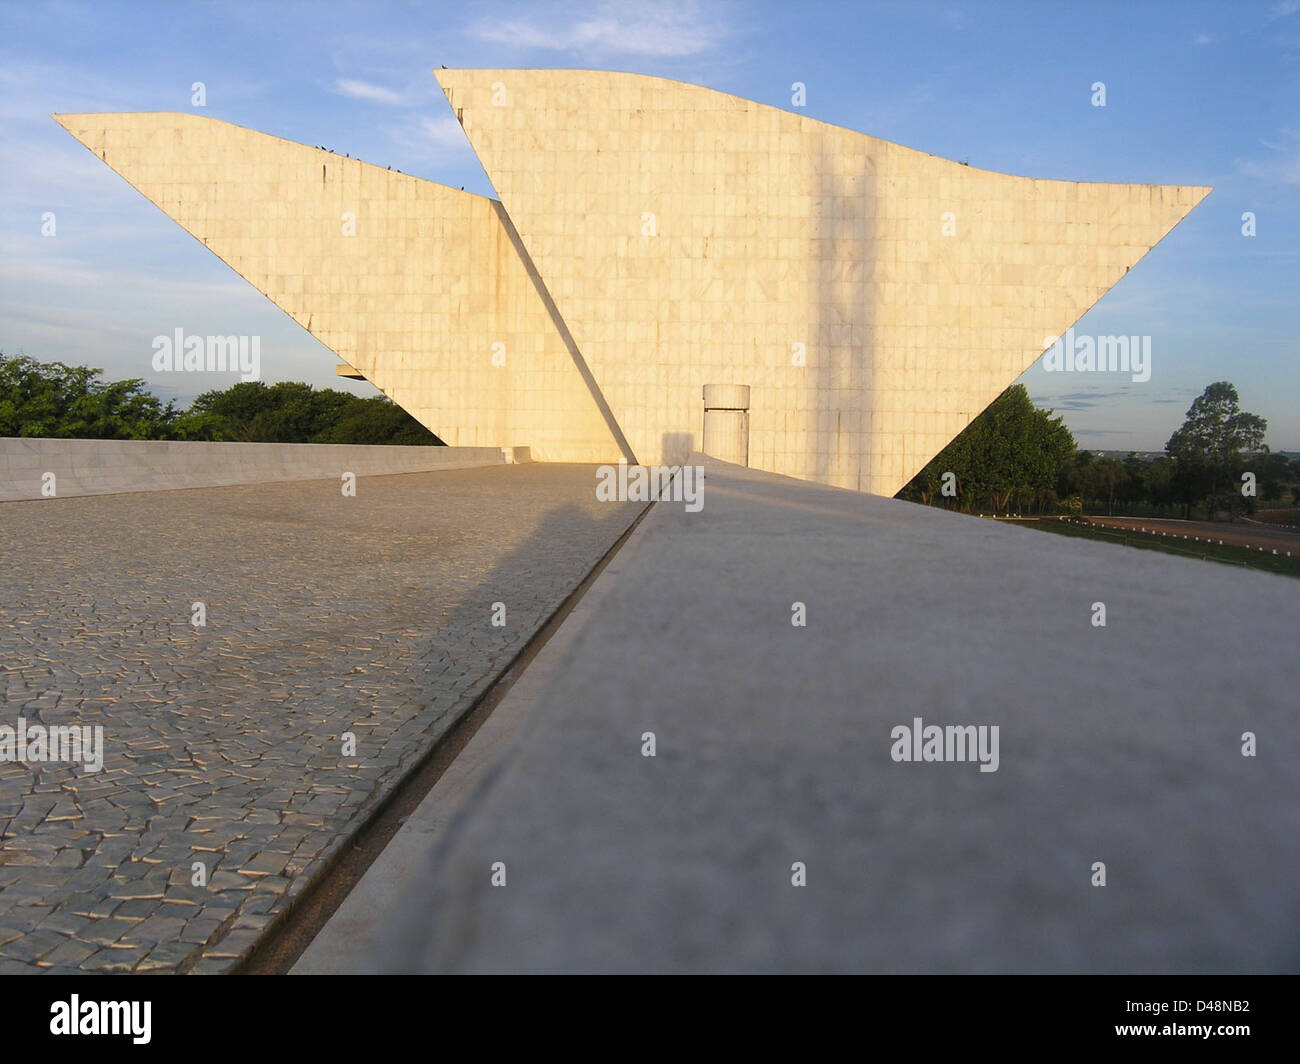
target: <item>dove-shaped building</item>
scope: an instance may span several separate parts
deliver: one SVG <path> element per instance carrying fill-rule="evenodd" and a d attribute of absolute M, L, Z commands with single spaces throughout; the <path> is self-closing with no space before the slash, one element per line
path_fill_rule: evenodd
<path fill-rule="evenodd" d="M 695 449 L 780 474 L 885 495 L 895 493 L 1199 203 L 1209 188 L 1040 180 L 985 171 L 735 96 L 656 77 L 597 70 L 434 70 L 500 199 L 493 200 L 191 113 L 56 115 L 69 132 L 341 358 L 450 445 L 527 446 L 538 460 L 677 464 Z"/>

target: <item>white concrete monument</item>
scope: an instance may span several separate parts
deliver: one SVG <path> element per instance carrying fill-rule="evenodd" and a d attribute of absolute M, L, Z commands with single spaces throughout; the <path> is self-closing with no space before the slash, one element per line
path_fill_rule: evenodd
<path fill-rule="evenodd" d="M 879 494 L 894 494 L 1078 319 L 1209 192 L 1209 188 L 1039 180 L 984 171 L 792 113 L 692 85 L 641 75 L 571 70 L 436 70 L 445 94 L 500 196 L 499 202 L 208 118 L 182 114 L 84 114 L 55 116 L 66 129 L 353 368 L 451 445 L 531 446 L 534 459 L 555 461 L 672 463 L 709 444 L 764 470 Z"/>

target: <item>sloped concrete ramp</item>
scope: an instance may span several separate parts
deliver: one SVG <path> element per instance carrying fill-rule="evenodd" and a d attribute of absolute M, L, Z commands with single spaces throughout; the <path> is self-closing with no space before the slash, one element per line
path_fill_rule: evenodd
<path fill-rule="evenodd" d="M 618 572 L 538 697 L 507 753 L 493 766 L 411 882 L 370 960 L 380 970 L 456 972 L 1278 972 L 1300 968 L 1300 730 L 1297 726 L 1299 587 L 1288 579 L 1214 564 L 1072 540 L 710 462 L 701 512 L 659 503 L 618 557 Z M 998 761 L 895 761 L 897 726 L 914 727 L 998 726 Z M 1255 756 L 1242 756 L 1247 731 L 1256 741 Z M 807 626 L 791 623 L 802 602 Z"/>

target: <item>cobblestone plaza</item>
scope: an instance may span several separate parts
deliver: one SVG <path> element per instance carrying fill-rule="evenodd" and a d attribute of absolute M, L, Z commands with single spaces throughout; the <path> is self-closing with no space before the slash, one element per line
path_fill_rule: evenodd
<path fill-rule="evenodd" d="M 368 812 L 473 703 L 634 520 L 642 504 L 596 502 L 592 467 L 532 464 L 359 479 L 356 497 L 343 497 L 337 481 L 310 481 L 6 503 L 0 510 L 0 536 L 8 563 L 0 573 L 0 684 L 9 723 L 103 725 L 104 765 L 98 773 L 67 764 L 0 764 L 0 971 L 226 971 L 245 953 Z M 505 625 L 492 626 L 495 603 L 503 604 Z M 344 755 L 345 733 L 355 735 L 355 756 Z M 202 863 L 207 885 L 195 885 L 195 863 Z M 203 602 L 206 627 L 190 623 Z"/>

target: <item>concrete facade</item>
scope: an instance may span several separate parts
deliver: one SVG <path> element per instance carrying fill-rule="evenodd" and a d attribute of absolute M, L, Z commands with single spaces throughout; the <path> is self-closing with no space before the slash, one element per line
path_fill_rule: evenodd
<path fill-rule="evenodd" d="M 530 446 L 539 461 L 616 461 L 621 452 L 514 241 L 497 201 L 194 114 L 56 115 L 64 128 L 336 354 L 451 446 Z"/>
<path fill-rule="evenodd" d="M 541 460 L 678 462 L 702 444 L 705 386 L 743 386 L 751 395 L 744 452 L 756 468 L 878 494 L 894 494 L 1196 205 L 1208 188 L 1038 180 L 980 170 L 786 111 L 692 85 L 639 75 L 571 70 L 436 70 L 446 96 L 501 197 L 500 203 L 239 128 L 189 115 L 64 115 L 63 126 L 422 423 L 453 444 L 529 444 Z M 345 211 L 355 215 L 355 236 L 339 227 Z"/>
<path fill-rule="evenodd" d="M 319 444 L 231 443 L 180 441 L 133 441 L 31 438 L 0 438 L 0 501 L 41 498 L 45 474 L 54 473 L 54 498 L 316 479 L 339 479 L 345 470 L 359 477 L 507 464 L 528 460 L 527 449 Z"/>

